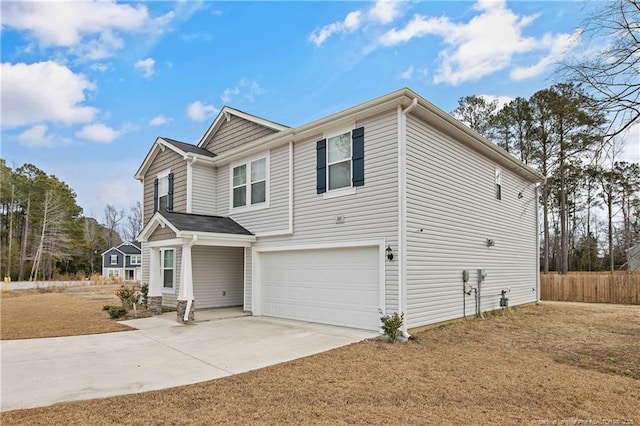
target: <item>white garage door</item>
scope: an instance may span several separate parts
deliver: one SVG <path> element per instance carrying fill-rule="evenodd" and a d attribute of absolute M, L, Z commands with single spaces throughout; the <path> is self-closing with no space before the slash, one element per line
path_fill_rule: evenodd
<path fill-rule="evenodd" d="M 359 247 L 351 248 L 288 251 L 284 252 L 264 252 L 260 254 L 262 311 L 263 315 L 373 330 L 379 330 L 380 285 L 379 280 L 379 247 Z"/>

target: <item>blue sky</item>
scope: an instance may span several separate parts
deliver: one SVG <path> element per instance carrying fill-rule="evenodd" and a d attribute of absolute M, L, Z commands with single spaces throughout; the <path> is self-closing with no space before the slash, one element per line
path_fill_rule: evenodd
<path fill-rule="evenodd" d="M 566 54 L 588 54 L 592 48 L 577 34 L 587 15 L 600 2 L 516 1 L 481 0 L 476 2 L 452 1 L 264 2 L 209 1 L 147 2 L 2 2 L 2 105 L 1 155 L 10 167 L 30 162 L 72 186 L 85 215 L 101 219 L 106 203 L 126 209 L 142 197 L 141 184 L 132 177 L 158 135 L 196 143 L 224 104 L 288 125 L 297 126 L 405 86 L 410 87 L 447 112 L 455 108 L 460 97 L 475 94 L 505 100 L 520 96 L 526 97 L 553 84 L 553 65 Z M 637 125 L 629 136 L 624 159 L 640 162 L 640 132 Z"/>

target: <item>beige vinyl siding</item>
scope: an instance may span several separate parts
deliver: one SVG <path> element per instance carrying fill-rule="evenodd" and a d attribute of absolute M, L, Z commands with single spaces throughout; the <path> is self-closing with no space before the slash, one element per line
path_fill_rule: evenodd
<path fill-rule="evenodd" d="M 412 327 L 463 317 L 463 292 L 462 271 L 469 268 L 471 284 L 476 285 L 478 269 L 486 269 L 487 277 L 482 289 L 482 311 L 499 308 L 500 291 L 511 286 L 510 305 L 536 301 L 537 258 L 535 184 L 528 182 L 502 166 L 502 200 L 496 200 L 494 182 L 495 163 L 433 129 L 410 115 L 407 122 L 407 326 Z M 467 315 L 474 315 L 474 294 L 466 298 Z M 488 238 L 495 240 L 495 246 L 490 248 L 485 245 Z M 518 192 L 523 192 L 523 198 L 518 198 Z"/>
<path fill-rule="evenodd" d="M 167 227 L 163 228 L 159 225 L 149 237 L 149 241 L 159 241 L 168 239 L 172 239 L 176 237 L 175 233 L 171 228 Z"/>
<path fill-rule="evenodd" d="M 256 247 L 264 246 L 346 242 L 385 238 L 386 243 L 397 249 L 398 222 L 397 163 L 397 112 L 392 110 L 356 123 L 355 127 L 364 126 L 365 172 L 365 185 L 357 188 L 357 193 L 335 198 L 323 199 L 323 194 L 316 194 L 316 142 L 324 137 L 320 134 L 310 139 L 294 143 L 294 236 L 259 238 Z M 387 310 L 397 310 L 397 262 L 385 261 L 386 289 L 385 294 Z M 336 224 L 337 215 L 345 215 L 345 223 Z M 263 211 L 258 211 L 255 215 L 261 215 Z"/>
<path fill-rule="evenodd" d="M 252 312 L 252 248 L 245 248 L 244 251 L 244 266 L 244 311 Z"/>
<path fill-rule="evenodd" d="M 149 284 L 149 276 L 150 252 L 148 246 L 146 242 L 142 242 L 141 245 L 142 262 L 141 269 L 142 267 L 141 276 L 141 284 Z"/>
<path fill-rule="evenodd" d="M 232 149 L 241 145 L 261 138 L 275 132 L 274 130 L 244 119 L 230 114 L 230 121 L 225 120 L 215 133 L 202 147 L 214 153 L 219 154 L 225 151 Z"/>
<path fill-rule="evenodd" d="M 146 224 L 154 214 L 154 181 L 158 174 L 168 170 L 174 174 L 174 187 L 173 210 L 177 212 L 186 212 L 186 189 L 187 185 L 186 166 L 186 162 L 180 155 L 168 148 L 165 148 L 164 152 L 161 151 L 156 155 L 144 177 L 144 224 Z"/>
<path fill-rule="evenodd" d="M 215 182 L 216 172 L 213 167 L 196 163 L 192 167 L 192 207 L 191 212 L 197 214 L 216 215 L 216 199 L 215 194 L 216 190 L 216 186 Z"/>
<path fill-rule="evenodd" d="M 243 267 L 244 263 L 244 249 L 240 247 L 217 247 L 193 246 L 192 251 L 193 283 L 195 304 L 196 308 L 205 308 L 235 306 L 243 305 L 244 279 Z"/>
<path fill-rule="evenodd" d="M 283 231 L 288 228 L 289 216 L 289 174 L 288 170 L 289 158 L 289 144 L 275 148 L 269 152 L 269 208 L 261 208 L 254 211 L 249 210 L 238 213 L 229 210 L 231 199 L 230 172 L 230 165 L 223 166 L 218 169 L 217 203 L 218 207 L 218 213 L 223 216 L 229 216 L 254 234 L 271 231 Z"/>

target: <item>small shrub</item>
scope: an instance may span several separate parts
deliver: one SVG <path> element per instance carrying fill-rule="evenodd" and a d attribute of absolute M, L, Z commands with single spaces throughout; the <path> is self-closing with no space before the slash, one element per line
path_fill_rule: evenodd
<path fill-rule="evenodd" d="M 116 295 L 121 299 L 122 307 L 128 309 L 132 308 L 134 304 L 138 302 L 140 294 L 135 288 L 134 286 L 128 285 L 123 285 L 116 291 Z"/>
<path fill-rule="evenodd" d="M 140 294 L 141 292 L 140 303 L 146 308 L 147 308 L 148 296 L 149 287 L 148 283 L 144 283 L 141 287 Z"/>
<path fill-rule="evenodd" d="M 101 308 L 105 311 L 107 311 L 113 306 L 109 305 L 103 305 L 103 308 Z"/>
<path fill-rule="evenodd" d="M 388 338 L 391 343 L 395 343 L 400 335 L 400 331 L 402 326 L 404 317 L 404 313 L 399 315 L 396 311 L 391 315 L 386 314 L 381 316 L 382 327 L 381 327 L 384 333 Z"/>
<path fill-rule="evenodd" d="M 124 307 L 110 306 L 108 312 L 111 319 L 118 319 L 126 315 L 128 311 Z"/>

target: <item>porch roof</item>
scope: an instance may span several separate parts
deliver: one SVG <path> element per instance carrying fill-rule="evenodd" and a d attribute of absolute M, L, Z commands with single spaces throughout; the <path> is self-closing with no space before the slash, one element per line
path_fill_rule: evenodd
<path fill-rule="evenodd" d="M 177 244 L 196 243 L 200 245 L 248 246 L 256 240 L 256 236 L 229 217 L 162 211 L 157 211 L 145 226 L 138 237 L 140 241 L 148 242 L 152 245 L 165 244 Z M 160 240 L 149 241 L 153 234 L 158 227 L 163 228 L 168 228 L 172 231 L 172 235 Z"/>
<path fill-rule="evenodd" d="M 228 217 L 204 215 L 188 213 L 171 212 L 167 211 L 161 213 L 163 217 L 169 221 L 178 231 L 190 231 L 240 235 L 254 235 L 247 230 L 232 219 Z"/>

